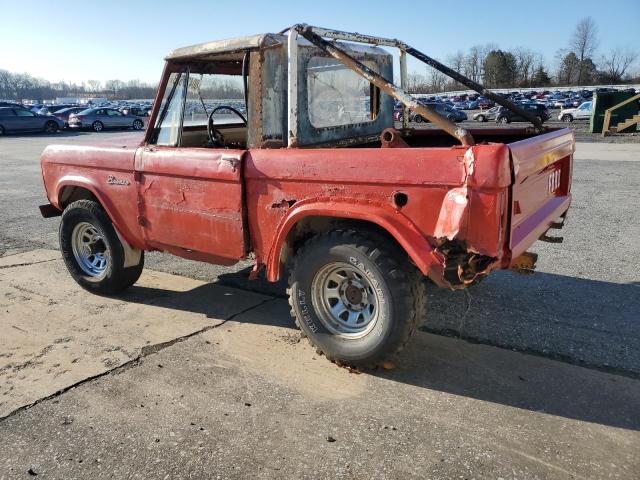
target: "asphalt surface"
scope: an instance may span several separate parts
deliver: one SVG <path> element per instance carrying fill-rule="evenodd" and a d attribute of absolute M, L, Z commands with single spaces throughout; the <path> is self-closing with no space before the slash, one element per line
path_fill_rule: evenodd
<path fill-rule="evenodd" d="M 45 479 L 218 479 L 274 478 L 317 479 L 551 479 L 638 478 L 640 445 L 639 380 L 507 350 L 418 331 L 394 369 L 357 373 L 328 362 L 297 334 L 288 319 L 288 304 L 284 299 L 147 270 L 136 285 L 118 297 L 100 297 L 81 290 L 68 275 L 55 250 L 40 250 L 0 257 L 0 480 L 38 477 Z"/>

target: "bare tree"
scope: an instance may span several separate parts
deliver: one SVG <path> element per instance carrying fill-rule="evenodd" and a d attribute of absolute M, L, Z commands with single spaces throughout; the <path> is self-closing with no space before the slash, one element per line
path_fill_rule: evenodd
<path fill-rule="evenodd" d="M 529 86 L 533 73 L 537 55 L 533 50 L 523 47 L 518 47 L 513 51 L 516 61 L 516 66 L 518 82 L 521 86 Z"/>
<path fill-rule="evenodd" d="M 627 47 L 624 51 L 621 47 L 617 47 L 610 50 L 607 54 L 603 55 L 601 60 L 602 68 L 609 81 L 613 83 L 621 81 L 631 65 L 633 64 L 638 57 L 638 52 Z"/>
<path fill-rule="evenodd" d="M 454 54 L 447 57 L 447 65 L 452 69 L 458 73 L 463 73 L 465 66 L 465 56 L 462 51 L 458 51 L 458 52 Z M 454 89 L 462 88 L 462 85 L 456 82 L 452 81 L 450 86 Z"/>
<path fill-rule="evenodd" d="M 592 17 L 584 17 L 577 25 L 570 42 L 570 46 L 572 50 L 578 58 L 579 62 L 578 83 L 582 83 L 584 79 L 584 69 L 585 59 L 593 57 L 599 43 L 598 36 L 598 28 Z"/>
<path fill-rule="evenodd" d="M 99 92 L 101 88 L 101 82 L 98 80 L 89 80 L 87 81 L 88 89 L 92 92 Z"/>
<path fill-rule="evenodd" d="M 429 73 L 429 91 L 432 93 L 439 93 L 445 91 L 446 86 L 448 78 L 445 74 L 435 69 L 431 69 Z"/>

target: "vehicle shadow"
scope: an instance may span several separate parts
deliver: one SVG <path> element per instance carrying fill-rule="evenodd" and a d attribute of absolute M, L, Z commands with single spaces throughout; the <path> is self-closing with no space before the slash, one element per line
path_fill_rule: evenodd
<path fill-rule="evenodd" d="M 392 381 L 576 420 L 592 422 L 627 429 L 640 430 L 640 381 L 633 379 L 501 348 L 489 347 L 422 331 L 417 333 L 399 358 L 396 369 L 375 371 L 370 374 Z M 513 332 L 502 326 L 493 332 L 495 344 L 500 341 L 499 335 L 509 337 L 514 332 L 524 340 L 558 334 L 552 330 L 540 332 L 540 322 L 554 325 L 562 318 L 565 338 L 555 339 L 579 350 L 585 350 L 582 342 L 596 334 L 597 350 L 604 352 L 618 348 L 616 344 L 626 335 L 626 346 L 638 352 L 637 326 L 627 326 L 633 312 L 637 312 L 637 286 L 612 284 L 550 274 L 539 274 L 543 289 L 515 285 L 505 291 L 505 284 L 518 283 L 508 275 L 497 275 L 497 280 L 481 284 L 487 300 L 460 312 L 456 303 L 455 295 L 441 297 L 438 304 L 432 304 L 430 318 L 439 317 L 440 324 L 460 327 L 460 313 L 473 316 L 475 307 L 484 310 L 477 322 L 500 318 L 510 322 Z M 126 301 L 203 314 L 211 318 L 220 318 L 225 307 L 210 300 L 220 296 L 221 283 L 230 283 L 229 276 L 243 279 L 247 271 L 220 276 L 221 282 L 205 284 L 189 291 L 179 292 L 135 285 L 120 298 Z M 235 317 L 234 321 L 262 324 L 287 329 L 295 328 L 288 314 L 288 304 L 283 300 L 272 315 L 248 315 Z M 596 318 L 606 307 L 595 308 L 604 299 L 619 306 L 615 315 L 599 318 L 604 323 L 601 330 L 587 325 L 591 320 L 582 318 L 585 311 L 591 309 Z M 555 290 L 565 288 L 572 292 L 571 303 L 562 295 L 545 297 L 545 289 Z M 226 295 L 247 295 L 244 291 L 230 290 Z M 531 311 L 522 308 L 532 301 L 538 306 Z M 528 321 L 533 314 L 539 323 Z M 498 328 L 494 322 L 488 328 Z M 594 288 L 600 292 L 596 298 Z M 524 282 L 532 282 L 526 276 Z"/>

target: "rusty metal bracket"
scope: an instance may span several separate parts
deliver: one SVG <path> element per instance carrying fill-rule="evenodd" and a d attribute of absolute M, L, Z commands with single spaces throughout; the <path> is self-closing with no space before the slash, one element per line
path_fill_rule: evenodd
<path fill-rule="evenodd" d="M 563 237 L 557 237 L 549 236 L 545 233 L 539 237 L 539 240 L 544 242 L 551 243 L 561 243 L 565 240 L 564 239 Z"/>
<path fill-rule="evenodd" d="M 533 274 L 535 269 L 538 256 L 536 253 L 530 252 L 525 252 L 511 262 L 509 269 L 522 274 Z"/>
<path fill-rule="evenodd" d="M 303 36 L 317 45 L 323 47 L 312 41 L 304 32 L 312 33 L 319 37 L 329 38 L 335 40 L 340 40 L 393 47 L 400 49 L 401 69 L 401 86 L 405 89 L 406 81 L 406 54 L 410 55 L 460 83 L 530 121 L 538 132 L 544 131 L 544 127 L 538 118 L 517 105 L 487 89 L 483 86 L 418 50 L 397 39 L 392 39 L 328 29 L 303 24 L 292 27 Z M 398 100 L 403 101 L 395 96 Z"/>
<path fill-rule="evenodd" d="M 292 29 L 318 47 L 325 51 L 387 94 L 401 102 L 407 107 L 415 111 L 460 141 L 462 145 L 469 146 L 476 145 L 472 135 L 466 130 L 438 114 L 435 110 L 421 104 L 412 96 L 354 58 L 336 44 L 325 40 L 319 35 L 313 31 L 313 27 L 305 25 L 297 25 Z"/>

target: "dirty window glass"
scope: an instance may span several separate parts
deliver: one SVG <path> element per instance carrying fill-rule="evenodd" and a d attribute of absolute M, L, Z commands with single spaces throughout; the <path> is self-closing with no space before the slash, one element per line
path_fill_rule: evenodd
<path fill-rule="evenodd" d="M 371 84 L 366 80 L 340 62 L 332 58 L 318 57 L 312 57 L 308 63 L 307 75 L 308 113 L 311 124 L 317 128 L 330 127 L 369 122 L 376 118 L 371 106 Z M 362 62 L 373 70 L 378 70 L 373 62 Z"/>
<path fill-rule="evenodd" d="M 160 110 L 161 115 L 157 122 L 155 136 L 157 145 L 176 146 L 178 142 L 181 125 L 182 106 L 184 95 L 184 83 L 186 80 L 186 73 L 172 73 L 169 78 Z"/>

